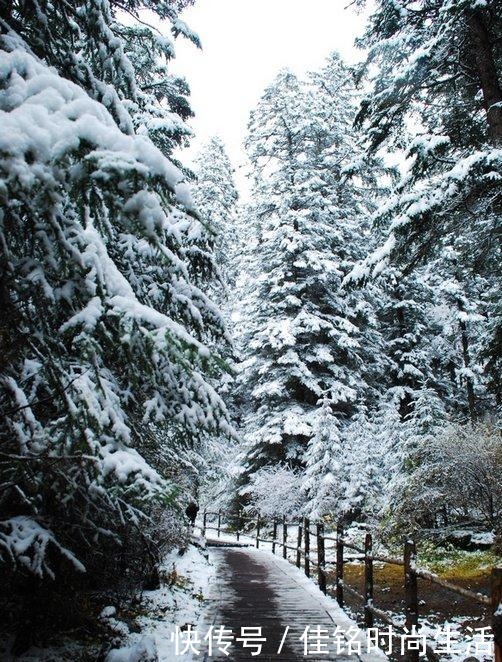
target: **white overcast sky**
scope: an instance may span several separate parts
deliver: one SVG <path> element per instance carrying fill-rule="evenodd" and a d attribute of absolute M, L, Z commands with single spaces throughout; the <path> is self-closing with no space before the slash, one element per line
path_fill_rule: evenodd
<path fill-rule="evenodd" d="M 245 158 L 243 147 L 249 113 L 256 104 L 266 86 L 270 83 L 281 68 L 287 67 L 300 74 L 308 70 L 318 68 L 330 52 L 336 50 L 350 63 L 362 58 L 361 53 L 354 46 L 354 39 L 363 32 L 365 17 L 356 13 L 354 7 L 344 8 L 351 0 L 197 0 L 196 4 L 183 12 L 181 17 L 201 38 L 203 49 L 199 50 L 181 37 L 176 40 L 176 57 L 173 70 L 185 76 L 191 89 L 191 103 L 196 116 L 191 124 L 196 135 L 191 148 L 184 158 L 188 163 L 201 144 L 212 135 L 217 135 L 223 140 L 236 171 L 236 177 L 240 188 L 246 188 L 243 181 Z"/>

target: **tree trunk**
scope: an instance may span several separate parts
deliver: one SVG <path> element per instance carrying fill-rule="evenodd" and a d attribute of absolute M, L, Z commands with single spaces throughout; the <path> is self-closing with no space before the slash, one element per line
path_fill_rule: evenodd
<path fill-rule="evenodd" d="M 475 59 L 482 91 L 484 104 L 487 114 L 487 120 L 490 134 L 495 144 L 502 144 L 502 88 L 498 78 L 494 57 L 492 40 L 487 27 L 485 18 L 481 10 L 475 10 L 469 15 L 468 23 L 473 44 L 475 48 Z"/>
<path fill-rule="evenodd" d="M 464 365 L 466 369 L 470 369 L 469 341 L 465 322 L 460 321 L 461 338 L 463 359 Z M 474 388 L 471 377 L 466 377 L 466 387 L 468 404 L 471 421 L 474 421 L 476 417 L 476 412 Z"/>
<path fill-rule="evenodd" d="M 471 366 L 469 340 L 466 323 L 463 319 L 459 319 L 459 324 L 461 339 L 462 353 L 463 363 L 466 370 L 470 370 Z M 466 376 L 466 386 L 469 414 L 471 421 L 474 421 L 476 417 L 476 403 L 473 382 L 471 376 Z M 457 301 L 458 310 L 461 312 L 466 312 L 461 300 Z"/>

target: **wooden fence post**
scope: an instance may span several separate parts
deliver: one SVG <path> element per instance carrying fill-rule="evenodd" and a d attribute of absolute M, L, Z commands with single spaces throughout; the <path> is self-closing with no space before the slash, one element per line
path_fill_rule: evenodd
<path fill-rule="evenodd" d="M 256 547 L 258 550 L 259 546 L 260 528 L 261 524 L 260 520 L 260 516 L 259 512 L 257 516 L 256 529 Z"/>
<path fill-rule="evenodd" d="M 305 575 L 310 578 L 310 523 L 308 519 L 304 517 L 304 549 L 305 553 L 304 562 Z"/>
<path fill-rule="evenodd" d="M 237 515 L 237 525 L 236 536 L 238 542 L 240 540 L 240 536 L 241 516 L 241 511 L 239 508 Z"/>
<path fill-rule="evenodd" d="M 205 537 L 206 533 L 207 517 L 207 513 L 204 509 L 203 516 L 203 523 L 202 532 L 202 536 Z"/>
<path fill-rule="evenodd" d="M 283 558 L 287 560 L 287 539 L 288 529 L 286 520 L 286 516 L 283 516 L 282 524 L 282 528 L 283 550 Z"/>
<path fill-rule="evenodd" d="M 338 523 L 337 528 L 336 557 L 336 596 L 337 602 L 340 607 L 343 607 L 344 603 L 343 578 L 344 574 L 343 561 L 343 554 L 344 550 L 343 539 L 343 527 L 342 523 Z"/>
<path fill-rule="evenodd" d="M 325 561 L 325 548 L 324 531 L 324 527 L 322 523 L 317 523 L 317 551 L 318 573 L 318 581 L 319 589 L 326 595 L 326 584 Z"/>
<path fill-rule="evenodd" d="M 502 662 L 502 567 L 496 567 L 492 569 L 491 580 L 492 619 L 492 630 L 494 638 L 494 662 Z"/>
<path fill-rule="evenodd" d="M 368 532 L 365 537 L 365 587 L 364 594 L 365 598 L 364 615 L 364 620 L 366 628 L 372 628 L 374 624 L 373 614 L 370 608 L 373 604 L 373 570 L 372 547 L 372 535 Z"/>
<path fill-rule="evenodd" d="M 277 522 L 276 518 L 274 518 L 273 523 L 273 536 L 272 549 L 272 553 L 275 554 L 276 550 L 277 529 Z"/>
<path fill-rule="evenodd" d="M 217 533 L 217 537 L 220 538 L 221 524 L 221 510 L 219 510 L 218 513 Z"/>
<path fill-rule="evenodd" d="M 301 568 L 301 555 L 302 535 L 303 531 L 301 521 L 298 525 L 297 542 L 296 560 L 296 564 L 297 568 Z"/>
<path fill-rule="evenodd" d="M 410 540 L 406 540 L 404 548 L 405 602 L 405 626 L 409 634 L 413 630 L 418 631 L 418 600 L 417 577 L 414 571 L 414 567 L 416 560 L 416 550 L 415 543 Z M 407 662 L 419 662 L 419 650 L 408 650 L 405 658 Z"/>

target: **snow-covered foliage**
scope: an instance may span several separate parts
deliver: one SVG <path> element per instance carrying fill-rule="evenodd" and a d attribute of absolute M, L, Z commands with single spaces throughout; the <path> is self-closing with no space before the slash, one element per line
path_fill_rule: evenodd
<path fill-rule="evenodd" d="M 247 324 L 242 344 L 245 359 L 242 383 L 247 448 L 244 480 L 257 469 L 279 461 L 299 470 L 310 461 L 315 472 L 329 448 L 320 449 L 320 445 L 332 443 L 322 430 L 324 426 L 321 399 L 333 413 L 335 425 L 343 426 L 357 410 L 356 400 L 368 389 L 364 379 L 360 327 L 364 312 L 358 305 L 358 294 L 341 289 L 342 280 L 358 257 L 367 211 L 361 184 L 356 185 L 346 172 L 352 169 L 357 158 L 357 148 L 351 127 L 355 109 L 350 74 L 336 54 L 330 57 L 321 73 L 302 81 L 288 71 L 282 72 L 268 89 L 251 117 L 248 141 L 248 151 L 254 170 L 254 198 L 248 215 L 254 234 L 244 299 Z M 330 462 L 323 466 L 325 484 L 330 483 Z M 317 459 L 308 460 L 311 451 Z M 315 492 L 313 484 L 307 491 Z"/>
<path fill-rule="evenodd" d="M 343 447 L 337 427 L 337 420 L 333 413 L 331 400 L 326 396 L 317 412 L 317 418 L 313 426 L 313 435 L 309 441 L 306 454 L 305 479 L 303 486 L 308 502 L 308 514 L 312 519 L 317 520 L 330 513 L 337 512 L 343 515 L 342 502 L 346 493 L 347 484 L 350 480 L 349 474 L 345 473 L 347 469 L 347 458 L 346 451 Z"/>
<path fill-rule="evenodd" d="M 120 24 L 116 13 L 123 4 L 98 0 L 84 3 L 43 3 L 36 12 L 24 3 L 10 3 L 2 16 L 0 63 L 0 172 L 2 268 L 0 286 L 2 309 L 1 441 L 2 461 L 0 560 L 12 569 L 29 570 L 40 577 L 55 574 L 57 552 L 80 572 L 98 562 L 99 546 L 128 539 L 148 512 L 153 499 L 166 504 L 174 499 L 176 473 L 165 447 L 174 451 L 179 440 L 194 445 L 202 430 L 227 433 L 226 408 L 207 378 L 219 373 L 214 348 L 225 332 L 219 311 L 191 276 L 194 261 L 188 234 L 197 225 L 183 172 L 170 154 L 189 132 L 183 121 L 190 113 L 185 82 L 169 74 L 169 59 L 174 55 L 172 40 L 137 22 L 133 28 Z M 134 15 L 143 6 L 171 22 L 174 34 L 187 32 L 177 16 L 179 2 L 129 2 L 126 9 Z"/>
<path fill-rule="evenodd" d="M 105 662 L 167 662 L 177 658 L 175 633 L 180 624 L 191 624 L 194 629 L 201 629 L 205 605 L 204 599 L 208 597 L 211 581 L 215 579 L 215 567 L 209 562 L 206 551 L 197 544 L 188 546 L 180 551 L 174 550 L 163 558 L 159 566 L 161 585 L 158 589 L 145 591 L 141 594 L 142 612 L 136 620 L 137 629 L 130 629 L 127 624 L 127 615 L 122 621 L 122 615 L 111 605 L 103 610 L 102 619 L 110 626 L 112 621 L 125 630 L 119 644 L 110 649 L 105 658 Z"/>
<path fill-rule="evenodd" d="M 332 53 L 319 71 L 300 77 L 285 69 L 268 86 L 250 118 L 246 147 L 250 163 L 251 201 L 239 209 L 231 164 L 220 139 L 212 138 L 196 160 L 195 174 L 178 160 L 190 137 L 187 82 L 171 72 L 176 37 L 200 43 L 178 14 L 192 0 L 101 0 L 37 2 L 8 1 L 0 8 L 0 411 L 0 579 L 8 587 L 42 595 L 51 586 L 77 587 L 158 583 L 157 563 L 166 550 L 187 540 L 183 512 L 188 500 L 229 510 L 238 507 L 269 517 L 362 521 L 379 526 L 387 534 L 424 533 L 469 522 L 500 538 L 502 447 L 499 427 L 501 358 L 500 243 L 502 156 L 501 0 L 375 0 L 363 44 L 368 61 L 353 71 Z M 132 637 L 109 660 L 154 658 L 152 640 Z M 152 12 L 163 34 L 143 19 Z M 398 169 L 385 166 L 391 158 L 402 162 Z"/>
<path fill-rule="evenodd" d="M 404 173 L 393 194 L 378 209 L 377 221 L 385 230 L 380 247 L 368 257 L 359 273 L 381 272 L 390 261 L 403 265 L 407 272 L 433 260 L 443 269 L 455 253 L 454 277 L 461 278 L 460 291 L 474 281 L 485 278 L 486 287 L 480 312 L 489 319 L 479 342 L 489 387 L 500 405 L 500 298 L 493 295 L 500 287 L 500 243 L 493 239 L 500 231 L 500 213 L 502 182 L 502 84 L 500 80 L 502 53 L 497 37 L 502 29 L 500 0 L 491 0 L 481 3 L 468 0 L 443 0 L 434 3 L 403 0 L 379 0 L 374 8 L 363 43 L 369 50 L 366 71 L 369 90 L 358 117 L 367 137 L 370 152 L 382 147 L 388 150 L 402 149 L 407 160 Z M 474 401 L 475 376 L 465 364 L 464 382 L 467 386 L 471 418 L 483 409 Z M 469 344 L 469 328 L 462 330 L 463 342 Z"/>
<path fill-rule="evenodd" d="M 232 294 L 235 281 L 238 262 L 237 212 L 236 207 L 238 197 L 233 178 L 233 169 L 225 150 L 223 142 L 217 137 L 212 137 L 197 155 L 195 173 L 197 178 L 193 193 L 194 200 L 203 225 L 209 238 L 209 242 L 213 248 L 216 271 L 215 295 L 219 303 L 225 308 L 224 304 Z"/>
<path fill-rule="evenodd" d="M 401 510 L 409 509 L 408 514 L 415 521 L 407 522 L 408 526 L 433 528 L 436 520 L 446 525 L 469 514 L 474 521 L 482 523 L 488 531 L 492 531 L 498 536 L 499 544 L 502 539 L 502 491 L 499 478 L 502 461 L 502 446 L 499 429 L 491 424 L 463 425 L 456 424 L 446 427 L 432 436 L 422 436 L 416 449 L 416 468 L 401 504 Z"/>
<path fill-rule="evenodd" d="M 270 518 L 284 516 L 289 519 L 297 518 L 302 513 L 304 501 L 302 490 L 303 478 L 300 472 L 282 464 L 271 466 L 266 466 L 260 469 L 253 474 L 248 485 L 240 489 L 241 495 L 245 497 L 249 504 L 248 509 L 252 512 L 258 512 L 265 517 Z"/>
<path fill-rule="evenodd" d="M 352 127 L 357 100 L 350 72 L 334 54 L 323 68 L 303 80 L 284 70 L 266 90 L 250 121 L 247 145 L 254 185 L 252 202 L 242 213 L 247 222 L 241 231 L 245 254 L 238 283 L 243 283 L 236 337 L 244 358 L 239 388 L 244 460 L 240 485 L 254 485 L 255 476 L 270 475 L 270 503 L 265 482 L 259 478 L 260 499 L 269 512 L 276 488 L 272 477 L 288 469 L 301 476 L 302 512 L 313 518 L 328 516 L 384 522 L 389 531 L 415 526 L 411 496 L 422 462 L 422 448 L 433 442 L 452 421 L 474 420 L 483 413 L 494 412 L 496 354 L 490 354 L 490 335 L 497 324 L 493 296 L 497 276 L 487 273 L 500 263 L 497 244 L 489 246 L 486 269 L 470 246 L 483 246 L 482 232 L 492 233 L 496 216 L 491 215 L 487 226 L 445 230 L 436 247 L 431 236 L 426 240 L 431 250 L 411 261 L 397 246 L 396 232 L 405 196 L 412 206 L 411 188 L 426 196 L 428 172 L 435 188 L 442 176 L 449 196 L 461 191 L 468 162 L 475 168 L 476 157 L 464 163 L 459 151 L 449 170 L 441 160 L 425 168 L 425 159 L 440 150 L 451 149 L 451 140 L 414 138 L 401 182 L 372 155 L 383 140 L 393 149 L 404 141 L 402 126 L 387 123 L 387 110 L 377 113 L 379 99 L 390 98 L 396 59 L 404 57 L 400 51 L 392 52 L 392 65 L 380 62 L 393 40 L 372 46 L 369 58 L 381 68 L 367 67 L 378 95 L 363 103 L 358 120 L 374 128 L 366 134 L 374 142 L 364 155 Z M 419 102 L 401 100 L 403 117 L 425 110 Z M 437 210 L 450 214 L 451 208 L 445 197 L 437 199 Z M 421 516 L 419 527 L 435 526 L 434 513 L 429 521 Z M 252 488 L 239 490 L 256 507 Z M 412 213 L 433 213 L 419 203 Z M 417 240 L 428 227 L 422 220 Z M 376 39 L 370 29 L 365 43 Z M 395 195 L 387 194 L 394 181 Z"/>
<path fill-rule="evenodd" d="M 415 529 L 412 520 L 417 514 L 417 503 L 410 495 L 416 482 L 420 483 L 418 475 L 422 469 L 422 449 L 427 448 L 443 431 L 447 421 L 444 409 L 434 389 L 423 387 L 409 403 L 409 412 L 402 422 L 399 416 L 389 417 L 393 423 L 386 433 L 388 447 L 385 460 L 385 471 L 388 477 L 384 489 L 385 499 L 382 506 L 383 515 L 390 521 L 390 528 L 399 531 L 404 527 L 408 532 Z M 422 527 L 427 527 L 434 515 L 430 507 L 421 511 Z M 388 417 L 384 424 L 390 422 Z"/>
<path fill-rule="evenodd" d="M 233 169 L 223 143 L 218 137 L 212 137 L 201 149 L 195 160 L 195 181 L 193 185 L 193 196 L 199 220 L 190 230 L 191 249 L 196 261 L 200 259 L 200 271 L 204 277 L 205 286 L 213 299 L 221 309 L 227 331 L 223 342 L 217 336 L 215 348 L 225 369 L 224 374 L 216 374 L 212 383 L 231 412 L 235 411 L 234 402 L 235 397 L 233 327 L 232 312 L 237 292 L 235 282 L 240 265 L 238 229 L 237 192 L 233 179 Z M 230 440 L 227 435 L 204 434 L 200 453 L 194 458 L 195 468 L 195 491 L 199 494 L 203 504 L 214 510 L 215 507 L 228 508 L 235 495 L 234 477 L 236 472 L 237 439 Z M 207 261 L 208 254 L 212 260 L 209 265 Z M 203 269 L 204 259 L 208 268 Z"/>

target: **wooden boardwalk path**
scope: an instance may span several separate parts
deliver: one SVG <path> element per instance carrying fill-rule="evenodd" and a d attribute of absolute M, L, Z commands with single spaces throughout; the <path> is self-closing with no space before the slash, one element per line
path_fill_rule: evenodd
<path fill-rule="evenodd" d="M 282 559 L 252 548 L 211 547 L 209 551 L 216 570 L 213 586 L 208 599 L 208 604 L 203 631 L 206 632 L 211 625 L 215 629 L 222 625 L 232 631 L 235 637 L 241 637 L 241 628 L 262 627 L 261 634 L 266 640 L 259 655 L 252 655 L 254 648 L 244 648 L 242 642 L 235 641 L 229 650 L 229 657 L 219 652 L 214 643 L 211 657 L 206 651 L 203 660 L 256 660 L 262 662 L 274 660 L 288 662 L 303 660 L 314 662 L 325 660 L 343 662 L 381 662 L 387 658 L 382 654 L 336 652 L 336 642 L 332 635 L 338 625 L 345 633 L 353 624 L 346 615 L 333 601 L 322 594 L 299 570 Z M 304 643 L 300 638 L 308 626 L 313 633 L 318 626 L 323 629 L 330 638 L 325 641 L 329 654 L 315 653 L 316 637 L 309 642 L 309 654 L 305 655 Z M 278 653 L 287 626 L 290 626 L 280 653 Z M 359 632 L 364 651 L 366 644 L 366 637 Z"/>

